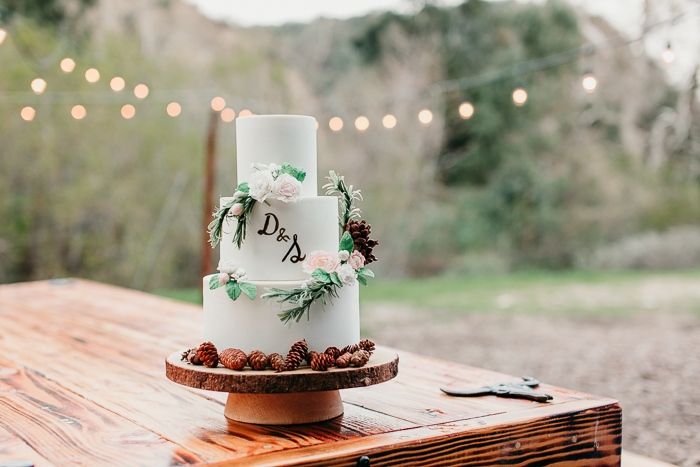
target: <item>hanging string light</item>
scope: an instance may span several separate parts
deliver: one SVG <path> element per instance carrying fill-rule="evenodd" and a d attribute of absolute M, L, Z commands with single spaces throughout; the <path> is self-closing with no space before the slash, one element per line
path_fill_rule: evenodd
<path fill-rule="evenodd" d="M 243 117 L 252 116 L 253 114 L 250 110 L 246 109 L 244 109 L 239 112 L 239 117 Z"/>
<path fill-rule="evenodd" d="M 516 106 L 523 106 L 526 102 L 528 98 L 528 95 L 525 89 L 519 86 L 514 89 L 512 93 L 512 100 Z"/>
<path fill-rule="evenodd" d="M 469 101 L 465 101 L 460 104 L 459 109 L 459 113 L 462 119 L 468 119 L 472 117 L 474 113 L 474 106 Z"/>
<path fill-rule="evenodd" d="M 169 116 L 173 117 L 177 117 L 181 112 L 181 107 L 179 103 L 175 102 L 170 102 L 166 107 L 166 112 Z"/>
<path fill-rule="evenodd" d="M 340 131 L 343 127 L 343 122 L 341 118 L 337 117 L 334 117 L 330 119 L 329 123 L 329 127 L 332 131 L 336 132 Z"/>
<path fill-rule="evenodd" d="M 137 98 L 142 99 L 143 99 L 148 96 L 149 92 L 149 91 L 148 87 L 144 84 L 138 84 L 134 89 L 134 93 Z"/>
<path fill-rule="evenodd" d="M 127 104 L 121 107 L 121 114 L 123 118 L 128 119 L 130 119 L 135 116 L 135 108 L 132 104 Z"/>
<path fill-rule="evenodd" d="M 222 97 L 218 96 L 212 99 L 211 104 L 211 108 L 215 111 L 221 111 L 226 107 L 226 103 L 224 99 Z"/>
<path fill-rule="evenodd" d="M 590 93 L 594 92 L 597 87 L 597 81 L 596 77 L 591 70 L 587 70 L 584 74 L 582 79 L 581 84 L 583 88 L 586 92 Z"/>
<path fill-rule="evenodd" d="M 228 123 L 233 121 L 235 118 L 235 111 L 231 108 L 224 108 L 221 112 L 221 117 L 223 121 Z"/>
<path fill-rule="evenodd" d="M 35 109 L 29 106 L 27 106 L 22 109 L 20 113 L 22 119 L 26 121 L 32 121 L 34 118 L 36 113 Z"/>
<path fill-rule="evenodd" d="M 662 52 L 662 60 L 665 65 L 669 65 L 673 62 L 675 58 L 675 54 L 671 47 L 671 43 L 669 42 L 668 41 L 666 49 Z"/>
<path fill-rule="evenodd" d="M 35 94 L 42 94 L 45 90 L 47 85 L 46 81 L 41 78 L 36 78 L 31 82 L 30 86 L 32 90 Z"/>
<path fill-rule="evenodd" d="M 395 116 L 391 114 L 388 114 L 383 117 L 382 122 L 383 126 L 388 129 L 392 129 L 396 126 L 397 122 Z"/>
<path fill-rule="evenodd" d="M 117 76 L 117 77 L 112 78 L 110 81 L 110 87 L 114 92 L 118 92 L 122 91 L 125 87 L 125 80 L 122 78 Z"/>
<path fill-rule="evenodd" d="M 418 119 L 420 123 L 426 126 L 430 125 L 433 119 L 433 112 L 428 109 L 423 109 L 419 112 L 418 117 Z"/>
<path fill-rule="evenodd" d="M 364 116 L 360 116 L 356 118 L 355 122 L 355 126 L 358 131 L 362 132 L 366 131 L 369 127 L 370 122 L 369 121 L 367 117 Z"/>
<path fill-rule="evenodd" d="M 71 73 L 74 69 L 76 65 L 75 61 L 72 59 L 67 57 L 61 60 L 60 65 L 61 70 L 65 73 Z"/>
<path fill-rule="evenodd" d="M 7 33 L 4 28 L 0 28 L 0 43 L 1 45 L 4 41 L 7 35 Z"/>
<path fill-rule="evenodd" d="M 86 115 L 86 110 L 84 106 L 80 105 L 76 105 L 72 107 L 71 111 L 71 115 L 74 119 L 79 120 L 83 119 Z"/>
<path fill-rule="evenodd" d="M 91 68 L 85 71 L 85 79 L 90 83 L 96 83 L 100 78 L 100 74 L 98 70 L 94 68 Z"/>

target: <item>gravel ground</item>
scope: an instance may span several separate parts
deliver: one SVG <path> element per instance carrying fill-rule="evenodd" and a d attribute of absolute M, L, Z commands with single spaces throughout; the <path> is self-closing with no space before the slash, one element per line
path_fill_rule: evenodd
<path fill-rule="evenodd" d="M 363 332 L 380 344 L 514 375 L 531 375 L 550 384 L 619 399 L 623 410 L 623 449 L 681 466 L 700 466 L 700 314 L 657 310 L 619 316 L 586 316 L 522 313 L 504 311 L 465 314 L 443 311 L 420 310 L 403 305 L 368 303 L 363 305 Z"/>

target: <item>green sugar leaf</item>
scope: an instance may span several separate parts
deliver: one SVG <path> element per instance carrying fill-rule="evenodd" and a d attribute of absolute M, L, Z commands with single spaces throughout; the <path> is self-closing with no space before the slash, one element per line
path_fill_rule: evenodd
<path fill-rule="evenodd" d="M 324 270 L 320 268 L 318 268 L 314 270 L 311 277 L 322 283 L 331 283 L 332 281 L 329 274 Z"/>
<path fill-rule="evenodd" d="M 342 287 L 342 282 L 336 273 L 330 273 L 329 276 L 333 284 L 338 285 L 336 286 Z"/>
<path fill-rule="evenodd" d="M 241 293 L 241 288 L 238 282 L 232 281 L 230 281 L 225 285 L 226 291 L 229 296 L 233 301 L 237 300 Z"/>
<path fill-rule="evenodd" d="M 357 271 L 358 275 L 361 275 L 369 277 L 375 277 L 375 275 L 372 270 L 369 269 L 365 267 L 358 269 Z"/>
<path fill-rule="evenodd" d="M 339 246 L 339 251 L 346 251 L 350 254 L 352 254 L 354 247 L 354 242 L 350 233 L 346 231 L 342 235 Z"/>
<path fill-rule="evenodd" d="M 368 282 L 367 281 L 366 277 L 360 274 L 358 274 L 357 279 L 360 284 L 366 286 Z"/>
<path fill-rule="evenodd" d="M 300 182 L 303 182 L 306 176 L 305 170 L 298 168 L 292 167 L 290 164 L 286 163 L 281 166 L 278 174 L 289 174 Z"/>
<path fill-rule="evenodd" d="M 213 290 L 218 288 L 222 285 L 219 281 L 218 279 L 218 275 L 215 275 L 211 277 L 209 281 L 209 286 L 210 290 Z"/>
<path fill-rule="evenodd" d="M 247 193 L 249 193 L 249 187 L 248 182 L 243 182 L 239 184 L 237 188 L 237 191 L 241 191 Z"/>
<path fill-rule="evenodd" d="M 256 298 L 257 294 L 257 288 L 254 284 L 246 282 L 241 282 L 239 285 L 242 292 L 252 300 Z"/>

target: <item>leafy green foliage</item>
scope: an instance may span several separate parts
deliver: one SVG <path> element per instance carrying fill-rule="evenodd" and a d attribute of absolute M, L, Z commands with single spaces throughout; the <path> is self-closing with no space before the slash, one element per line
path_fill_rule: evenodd
<path fill-rule="evenodd" d="M 346 251 L 350 254 L 354 251 L 354 242 L 350 233 L 346 231 L 342 235 L 339 246 L 339 251 Z"/>
<path fill-rule="evenodd" d="M 57 26 L 66 21 L 68 15 L 64 1 L 58 0 L 0 0 L 0 20 L 7 22 L 12 20 L 14 16 L 19 15 L 33 19 L 42 24 L 48 24 Z M 95 4 L 97 0 L 76 0 L 81 10 Z"/>
<path fill-rule="evenodd" d="M 289 174 L 300 182 L 303 182 L 306 176 L 306 171 L 300 168 L 292 167 L 290 164 L 284 163 L 279 170 L 279 174 Z"/>
<path fill-rule="evenodd" d="M 225 284 L 225 289 L 229 297 L 234 301 L 238 299 L 238 298 L 241 294 L 241 287 L 239 283 L 235 281 L 230 281 Z"/>

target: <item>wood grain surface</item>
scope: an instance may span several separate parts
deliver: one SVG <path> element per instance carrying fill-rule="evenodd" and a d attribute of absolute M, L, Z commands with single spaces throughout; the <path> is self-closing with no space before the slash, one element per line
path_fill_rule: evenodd
<path fill-rule="evenodd" d="M 605 466 L 620 465 L 621 415 L 617 401 L 543 384 L 539 388 L 555 397 L 547 404 L 490 396 L 475 398 L 452 398 L 439 392 L 439 386 L 471 388 L 520 378 L 399 351 L 400 371 L 395 379 L 375 386 L 341 390 L 345 410 L 343 416 L 321 423 L 289 427 L 253 425 L 228 421 L 223 415 L 227 394 L 188 388 L 168 381 L 163 359 L 174 351 L 199 344 L 202 333 L 202 308 L 130 290 L 82 280 L 66 280 L 0 285 L 0 462 L 25 459 L 41 466 L 271 465 L 356 465 L 360 456 L 368 455 L 372 465 L 534 465 Z"/>

